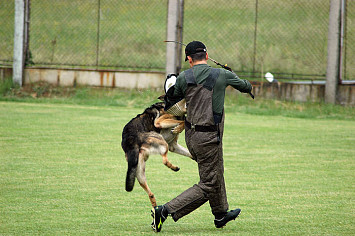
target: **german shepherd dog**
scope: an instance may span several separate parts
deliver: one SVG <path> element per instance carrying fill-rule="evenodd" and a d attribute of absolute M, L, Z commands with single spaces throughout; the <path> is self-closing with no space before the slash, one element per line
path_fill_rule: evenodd
<path fill-rule="evenodd" d="M 169 162 L 167 156 L 168 150 L 191 158 L 191 154 L 188 150 L 177 143 L 179 134 L 184 130 L 184 120 L 180 117 L 169 114 L 164 111 L 165 103 L 160 101 L 145 109 L 143 113 L 139 114 L 125 125 L 122 135 L 122 141 L 121 146 L 124 151 L 128 166 L 125 189 L 129 192 L 133 190 L 136 177 L 141 186 L 147 193 L 153 207 L 157 206 L 155 196 L 151 191 L 147 184 L 145 173 L 145 162 L 147 161 L 150 154 L 160 154 L 163 159 L 163 164 L 165 165 L 174 171 L 179 171 L 179 167 L 176 166 Z"/>

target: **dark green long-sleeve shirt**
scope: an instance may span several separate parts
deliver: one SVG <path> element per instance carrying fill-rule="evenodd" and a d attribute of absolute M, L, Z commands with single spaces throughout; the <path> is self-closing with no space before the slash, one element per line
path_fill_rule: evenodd
<path fill-rule="evenodd" d="M 246 93 L 251 92 L 252 86 L 249 81 L 240 78 L 235 74 L 227 70 L 220 68 L 220 72 L 213 91 L 213 109 L 214 113 L 219 113 L 220 115 L 223 111 L 224 106 L 225 90 L 228 85 L 229 85 L 241 92 Z M 193 73 L 197 83 L 199 84 L 203 84 L 210 73 L 212 67 L 207 64 L 200 64 L 193 66 Z M 187 88 L 185 77 L 185 72 L 181 72 L 177 78 L 175 86 L 174 96 L 179 97 L 185 97 L 185 93 Z"/>

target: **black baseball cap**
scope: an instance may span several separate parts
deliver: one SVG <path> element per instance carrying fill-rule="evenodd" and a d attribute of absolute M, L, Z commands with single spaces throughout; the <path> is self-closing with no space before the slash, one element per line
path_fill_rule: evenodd
<path fill-rule="evenodd" d="M 189 56 L 195 54 L 199 52 L 207 52 L 206 47 L 202 42 L 198 41 L 192 41 L 186 46 L 185 51 L 185 61 L 189 60 L 188 59 L 187 56 Z"/>

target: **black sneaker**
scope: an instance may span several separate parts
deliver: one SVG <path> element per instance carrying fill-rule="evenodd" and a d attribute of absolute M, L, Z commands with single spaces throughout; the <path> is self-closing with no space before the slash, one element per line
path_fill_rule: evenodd
<path fill-rule="evenodd" d="M 153 221 L 151 226 L 155 232 L 159 232 L 161 231 L 163 222 L 166 220 L 167 216 L 168 215 L 164 216 L 163 211 L 165 207 L 162 204 L 161 206 L 157 206 L 155 207 L 151 210 L 152 214 L 151 214 L 153 218 Z"/>
<path fill-rule="evenodd" d="M 214 222 L 216 228 L 221 228 L 225 226 L 229 221 L 234 220 L 237 218 L 241 211 L 241 209 L 237 209 L 227 212 L 226 214 L 223 218 L 219 219 L 215 219 Z"/>

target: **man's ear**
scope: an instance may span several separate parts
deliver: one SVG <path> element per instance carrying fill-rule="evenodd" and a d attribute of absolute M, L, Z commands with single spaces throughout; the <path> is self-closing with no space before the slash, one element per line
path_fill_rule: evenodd
<path fill-rule="evenodd" d="M 206 51 L 206 61 L 208 61 L 208 53 Z"/>
<path fill-rule="evenodd" d="M 189 62 L 190 68 L 193 66 L 193 62 L 191 57 L 189 56 L 187 56 Z"/>

